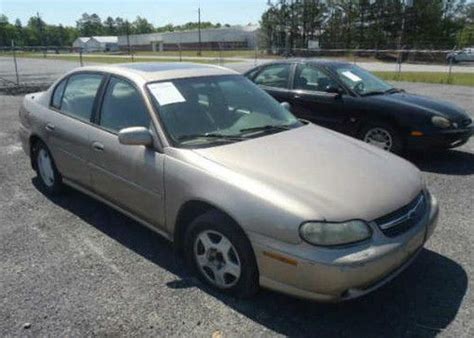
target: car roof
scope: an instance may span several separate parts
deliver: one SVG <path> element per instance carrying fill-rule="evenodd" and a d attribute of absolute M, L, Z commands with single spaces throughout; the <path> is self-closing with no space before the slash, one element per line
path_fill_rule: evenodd
<path fill-rule="evenodd" d="M 234 75 L 239 73 L 223 67 L 204 64 L 180 62 L 144 62 L 140 63 L 109 64 L 105 65 L 89 66 L 76 69 L 75 71 L 93 71 L 106 72 L 124 76 L 140 82 L 150 82 L 168 80 L 190 77 L 215 76 L 222 75 Z"/>
<path fill-rule="evenodd" d="M 330 67 L 343 66 L 353 65 L 351 63 L 343 61 L 332 60 L 328 60 L 316 58 L 287 58 L 289 59 L 285 59 L 277 60 L 259 65 L 262 66 L 273 64 L 290 63 L 301 63 L 312 64 Z"/>

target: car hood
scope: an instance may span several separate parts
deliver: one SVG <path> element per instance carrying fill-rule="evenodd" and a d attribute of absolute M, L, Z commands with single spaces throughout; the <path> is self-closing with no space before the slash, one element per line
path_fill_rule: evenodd
<path fill-rule="evenodd" d="M 311 210 L 311 214 L 300 215 L 313 220 L 341 221 L 352 219 L 372 220 L 395 210 L 409 203 L 422 189 L 423 184 L 418 169 L 408 162 L 394 155 L 330 130 L 310 124 L 298 128 L 227 145 L 193 150 L 198 154 L 252 181 L 256 180 L 266 188 L 252 193 L 257 194 L 264 194 L 270 191 L 276 191 L 301 206 L 300 210 Z M 266 200 L 272 196 L 263 196 Z"/>
<path fill-rule="evenodd" d="M 461 121 L 469 118 L 469 115 L 461 108 L 449 102 L 434 99 L 429 97 L 402 92 L 400 93 L 382 95 L 375 95 L 370 97 L 370 102 L 382 104 L 386 107 L 388 105 L 398 109 L 405 109 L 419 111 L 423 111 L 431 115 L 435 114 L 449 119 L 454 122 Z"/>

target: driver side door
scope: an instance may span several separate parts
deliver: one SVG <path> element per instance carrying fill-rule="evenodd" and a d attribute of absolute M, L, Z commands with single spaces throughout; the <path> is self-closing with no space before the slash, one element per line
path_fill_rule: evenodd
<path fill-rule="evenodd" d="M 95 120 L 96 126 L 89 135 L 91 154 L 89 163 L 93 190 L 99 195 L 155 226 L 164 229 L 164 189 L 163 184 L 164 154 L 158 152 L 152 147 L 129 145 L 122 145 L 118 139 L 118 134 L 121 129 L 131 127 L 146 127 L 153 131 L 150 114 L 144 102 L 142 95 L 132 82 L 119 77 L 110 76 Z"/>
<path fill-rule="evenodd" d="M 331 88 L 339 88 L 343 91 L 345 90 L 330 76 L 318 67 L 310 64 L 297 64 L 289 100 L 293 112 L 297 117 L 305 119 L 322 126 L 339 131 L 345 131 L 346 127 L 345 124 L 348 118 L 346 111 L 344 93 L 339 93 L 329 92 Z"/>

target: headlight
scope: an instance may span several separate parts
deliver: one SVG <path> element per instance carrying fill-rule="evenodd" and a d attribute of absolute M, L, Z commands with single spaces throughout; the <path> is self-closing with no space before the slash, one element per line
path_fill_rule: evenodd
<path fill-rule="evenodd" d="M 451 122 L 447 119 L 443 117 L 439 116 L 433 116 L 431 120 L 434 126 L 441 128 L 448 128 L 451 126 Z"/>
<path fill-rule="evenodd" d="M 332 246 L 352 243 L 362 241 L 371 237 L 372 233 L 370 228 L 364 221 L 358 220 L 354 220 L 340 223 L 314 222 L 308 222 L 303 224 L 300 228 L 300 236 L 306 241 L 314 245 L 327 246 Z"/>

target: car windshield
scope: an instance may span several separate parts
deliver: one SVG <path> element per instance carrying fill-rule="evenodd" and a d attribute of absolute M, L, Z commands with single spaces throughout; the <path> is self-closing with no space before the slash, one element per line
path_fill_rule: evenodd
<path fill-rule="evenodd" d="M 301 126 L 301 122 L 269 95 L 243 76 L 237 75 L 225 75 L 179 79 L 168 81 L 151 83 L 147 85 L 157 111 L 168 135 L 176 146 L 187 147 L 209 146 L 223 143 L 236 142 Z"/>
<path fill-rule="evenodd" d="M 367 71 L 366 71 L 359 67 L 354 65 L 345 65 L 341 66 L 338 66 L 334 69 L 338 77 L 344 84 L 357 93 L 364 96 L 369 95 L 383 94 L 389 92 L 394 89 L 394 87 Z"/>

